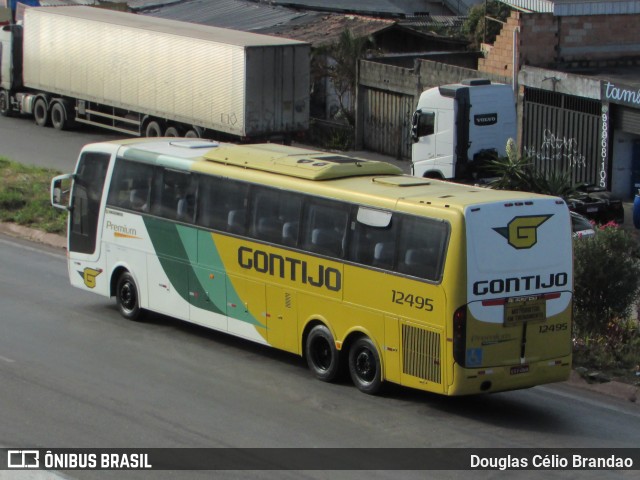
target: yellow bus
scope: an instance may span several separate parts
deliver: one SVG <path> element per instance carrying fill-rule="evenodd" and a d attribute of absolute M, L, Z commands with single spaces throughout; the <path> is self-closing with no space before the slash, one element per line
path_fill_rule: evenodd
<path fill-rule="evenodd" d="M 231 145 L 195 139 L 153 138 L 90 144 L 82 149 L 75 172 L 51 180 L 52 205 L 69 211 L 68 238 L 68 268 L 71 285 L 115 299 L 122 316 L 135 320 L 151 310 L 303 356 L 317 379 L 333 382 L 344 370 L 359 390 L 373 395 L 387 382 L 446 395 L 462 395 L 518 389 L 566 379 L 571 369 L 572 241 L 569 209 L 560 198 L 494 190 L 408 176 L 391 164 L 275 144 Z"/>

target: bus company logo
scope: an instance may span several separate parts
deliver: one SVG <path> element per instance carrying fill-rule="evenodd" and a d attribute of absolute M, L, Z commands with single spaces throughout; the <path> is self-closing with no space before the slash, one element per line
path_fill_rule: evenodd
<path fill-rule="evenodd" d="M 83 270 L 78 272 L 83 279 L 84 283 L 87 287 L 92 289 L 96 287 L 96 277 L 102 273 L 103 269 L 95 269 L 87 267 Z"/>
<path fill-rule="evenodd" d="M 7 467 L 11 469 L 14 468 L 22 469 L 35 468 L 39 468 L 40 464 L 40 460 L 39 458 L 40 454 L 39 450 L 8 450 L 7 455 Z"/>
<path fill-rule="evenodd" d="M 538 216 L 522 216 L 513 218 L 506 227 L 501 227 L 493 228 L 497 233 L 504 237 L 513 248 L 518 249 L 527 249 L 531 248 L 537 243 L 538 235 L 538 228 L 549 219 L 553 215 L 540 215 Z"/>

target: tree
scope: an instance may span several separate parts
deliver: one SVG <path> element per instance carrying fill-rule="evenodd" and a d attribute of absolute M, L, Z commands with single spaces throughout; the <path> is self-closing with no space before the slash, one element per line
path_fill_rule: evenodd
<path fill-rule="evenodd" d="M 345 29 L 341 34 L 338 41 L 326 47 L 320 47 L 314 54 L 312 61 L 314 75 L 321 77 L 327 77 L 331 80 L 337 96 L 339 105 L 339 115 L 344 117 L 349 125 L 355 125 L 354 102 L 357 77 L 357 62 L 364 57 L 369 47 L 373 45 L 373 40 L 369 37 L 355 37 L 350 29 Z"/>
<path fill-rule="evenodd" d="M 502 28 L 502 24 L 496 21 L 505 22 L 510 15 L 510 7 L 504 3 L 493 0 L 476 4 L 470 9 L 468 17 L 462 28 L 463 33 L 470 43 L 473 49 L 479 50 L 482 43 L 487 43 L 492 44 Z M 484 38 L 486 32 L 486 39 Z"/>

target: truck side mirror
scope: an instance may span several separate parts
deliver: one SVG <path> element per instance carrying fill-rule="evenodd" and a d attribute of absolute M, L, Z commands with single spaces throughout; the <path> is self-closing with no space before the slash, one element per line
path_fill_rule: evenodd
<path fill-rule="evenodd" d="M 419 138 L 430 135 L 435 134 L 435 112 L 423 112 L 422 110 L 418 110 L 413 114 L 411 135 L 414 142 L 417 142 Z"/>
<path fill-rule="evenodd" d="M 411 137 L 414 143 L 418 141 L 418 126 L 419 116 L 421 112 L 422 111 L 418 110 L 413 113 L 411 125 Z"/>

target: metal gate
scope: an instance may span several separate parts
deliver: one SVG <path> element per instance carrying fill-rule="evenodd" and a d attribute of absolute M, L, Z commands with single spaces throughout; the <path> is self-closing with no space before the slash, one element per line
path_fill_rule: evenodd
<path fill-rule="evenodd" d="M 364 120 L 363 135 L 363 145 L 365 149 L 389 155 L 399 159 L 411 158 L 411 120 L 415 104 L 414 97 L 370 88 L 364 88 L 364 98 L 362 103 L 364 111 L 362 116 Z"/>
<path fill-rule="evenodd" d="M 599 140 L 601 105 L 599 101 L 531 88 L 525 88 L 523 108 L 522 143 L 522 154 L 532 160 L 537 171 L 548 173 L 569 173 L 574 184 L 599 182 L 600 155 Z"/>

